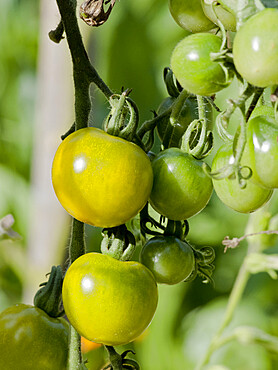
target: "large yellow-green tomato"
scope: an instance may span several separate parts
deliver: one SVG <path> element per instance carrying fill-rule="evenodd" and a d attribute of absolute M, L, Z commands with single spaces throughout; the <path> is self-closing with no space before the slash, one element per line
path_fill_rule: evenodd
<path fill-rule="evenodd" d="M 53 318 L 49 316 L 42 310 L 33 306 L 23 304 L 20 304 L 9 307 L 0 314 L 0 369 L 3 370 L 66 370 L 67 366 L 68 348 L 69 344 L 70 326 L 66 320 L 62 318 Z"/>
<path fill-rule="evenodd" d="M 98 253 L 88 253 L 75 260 L 68 270 L 64 279 L 62 292 L 64 308 L 69 321 L 82 336 L 89 340 L 107 345 L 121 345 L 132 341 L 144 331 L 150 323 L 156 310 L 158 298 L 157 284 L 152 273 L 142 264 L 131 261 L 125 262 L 117 260 L 109 256 Z"/>
<path fill-rule="evenodd" d="M 202 32 L 210 30 L 216 26 L 206 17 L 202 8 L 201 0 L 169 0 L 169 8 L 172 16 L 179 26 L 188 31 L 193 33 Z"/>
<path fill-rule="evenodd" d="M 141 148 L 132 143 L 117 137 L 112 136 L 99 129 L 89 127 L 77 131 L 67 137 L 60 145 L 55 155 L 52 170 L 52 181 L 55 192 L 60 202 L 67 212 L 80 221 L 99 227 L 113 227 L 124 223 L 131 219 L 143 208 L 149 197 L 153 181 L 153 175 L 150 160 Z"/>
<path fill-rule="evenodd" d="M 272 191 L 253 184 L 250 179 L 247 181 L 247 185 L 244 189 L 240 188 L 237 178 L 225 178 L 218 180 L 213 178 L 213 185 L 217 195 L 223 203 L 237 212 L 246 213 L 250 213 L 263 206 L 270 198 L 272 194 Z M 220 147 L 215 156 L 212 163 L 212 172 L 216 172 L 229 164 L 233 164 L 235 160 L 233 154 L 232 145 L 225 145 Z M 242 161 L 242 165 L 248 165 L 253 170 L 252 164 Z"/>
<path fill-rule="evenodd" d="M 233 47 L 234 62 L 237 70 L 250 84 L 261 87 L 267 87 L 278 83 L 278 9 L 273 9 L 269 8 L 263 10 L 256 14 L 246 21 L 236 34 Z"/>

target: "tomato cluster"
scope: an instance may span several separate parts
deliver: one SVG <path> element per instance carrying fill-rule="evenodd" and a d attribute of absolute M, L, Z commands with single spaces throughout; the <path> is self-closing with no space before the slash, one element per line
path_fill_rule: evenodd
<path fill-rule="evenodd" d="M 126 344 L 138 337 L 149 325 L 154 315 L 158 300 L 157 282 L 170 285 L 190 280 L 198 274 L 209 282 L 213 266 L 214 253 L 207 247 L 196 251 L 186 240 L 188 220 L 206 207 L 214 190 L 224 204 L 238 212 L 250 213 L 263 206 L 278 186 L 278 174 L 277 170 L 278 148 L 277 103 L 274 111 L 271 101 L 267 106 L 260 98 L 264 88 L 278 83 L 278 9 L 265 9 L 246 20 L 241 27 L 235 14 L 218 4 L 208 5 L 205 1 L 169 0 L 170 12 L 179 25 L 192 33 L 177 44 L 171 56 L 171 67 L 176 78 L 165 80 L 170 96 L 163 100 L 152 120 L 136 131 L 132 122 L 138 116 L 125 91 L 120 97 L 121 107 L 116 107 L 113 101 L 111 112 L 104 125 L 104 130 L 89 127 L 78 130 L 66 137 L 58 148 L 53 162 L 52 175 L 53 186 L 58 199 L 67 212 L 78 221 L 103 228 L 107 235 L 102 253 L 87 253 L 76 259 L 66 271 L 62 290 L 64 310 L 71 325 L 86 339 L 109 346 Z M 9 356 L 8 345 L 23 368 L 52 369 L 65 369 L 69 330 L 68 323 L 64 319 L 50 317 L 37 307 L 18 305 L 3 312 L 0 316 L 0 368 L 12 368 L 14 363 Z M 230 85 L 234 76 L 247 85 L 246 96 L 230 103 L 232 107 L 217 116 L 217 132 L 225 142 L 213 157 L 211 170 L 203 159 L 211 153 L 213 142 L 212 107 L 217 108 L 214 102 L 215 94 Z M 139 262 L 129 261 L 135 238 L 125 224 L 140 213 L 140 234 L 152 235 L 142 248 Z M 243 117 L 234 136 L 227 132 L 230 117 L 236 108 L 240 108 Z M 148 156 L 155 127 L 161 142 L 160 151 Z M 235 32 L 238 28 L 231 46 L 226 46 L 226 30 Z M 159 221 L 152 218 L 148 212 L 148 203 L 161 216 Z M 24 354 L 30 346 L 31 341 L 39 344 L 32 347 L 32 355 L 25 358 Z M 37 360 L 42 344 L 38 342 L 38 329 L 44 345 L 43 355 Z M 162 230 L 161 232 L 145 227 L 148 222 Z M 252 95 L 254 99 L 247 109 L 245 102 Z M 129 114 L 131 123 L 126 124 L 125 119 Z M 21 348 L 17 342 L 18 338 L 23 338 Z M 56 339 L 54 352 L 51 341 Z"/>

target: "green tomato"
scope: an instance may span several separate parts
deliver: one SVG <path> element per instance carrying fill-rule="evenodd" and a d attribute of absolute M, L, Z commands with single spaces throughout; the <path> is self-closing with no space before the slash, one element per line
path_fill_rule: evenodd
<path fill-rule="evenodd" d="M 162 283 L 170 285 L 176 284 L 188 278 L 195 268 L 195 259 L 193 251 L 189 244 L 173 236 L 156 236 L 148 241 L 143 248 L 140 255 L 140 260 L 146 267 L 150 269 L 158 283 Z"/>
<path fill-rule="evenodd" d="M 207 18 L 202 9 L 201 0 L 196 0 L 192 1 L 188 0 L 169 0 L 169 8 L 172 16 L 179 26 L 188 31 L 193 33 L 202 32 L 210 30 L 216 26 Z"/>
<path fill-rule="evenodd" d="M 246 21 L 236 34 L 234 41 L 233 50 L 234 60 L 235 66 L 240 75 L 250 83 L 256 86 L 263 87 L 278 84 L 278 9 L 267 8 L 256 14 Z"/>
<path fill-rule="evenodd" d="M 202 1 L 202 5 L 204 13 L 211 21 L 217 25 L 218 25 L 218 19 L 222 23 L 226 30 L 229 30 L 235 32 L 236 30 L 236 19 L 234 15 L 227 10 L 220 4 L 218 3 L 214 5 L 215 4 L 208 4 L 203 0 Z"/>
<path fill-rule="evenodd" d="M 275 115 L 273 107 L 268 106 L 264 105 L 256 107 L 253 111 L 249 119 L 249 121 L 253 118 L 258 117 L 256 116 L 261 116 L 261 115 L 269 117 L 274 119 L 275 117 Z"/>
<path fill-rule="evenodd" d="M 62 293 L 65 312 L 70 322 L 80 335 L 89 340 L 107 345 L 118 345 L 125 344 L 134 340 L 146 329 L 152 319 L 156 309 L 158 298 L 157 285 L 152 273 L 143 265 L 134 261 L 123 262 L 106 255 L 98 253 L 87 253 L 74 261 L 66 273 L 63 284 Z"/>
<path fill-rule="evenodd" d="M 213 185 L 217 195 L 224 204 L 238 212 L 245 213 L 249 213 L 254 211 L 264 205 L 270 198 L 272 194 L 272 191 L 263 188 L 254 184 L 249 180 L 246 187 L 244 189 L 240 188 L 237 179 L 232 177 L 219 180 L 213 179 Z M 212 163 L 212 172 L 215 172 L 229 164 L 233 164 L 235 159 L 233 155 L 232 144 L 222 146 L 217 152 Z M 253 170 L 253 168 L 250 163 L 247 163 L 242 159 L 242 165 L 247 165 Z"/>
<path fill-rule="evenodd" d="M 9 307 L 0 314 L 0 368 L 7 370 L 16 370 L 14 369 L 27 370 L 33 369 L 40 370 L 66 370 L 67 366 L 67 362 L 70 326 L 67 321 L 62 318 L 53 318 L 49 316 L 42 310 L 33 306 L 22 304 Z"/>
<path fill-rule="evenodd" d="M 232 72 L 230 72 L 230 76 L 227 77 L 220 63 L 211 59 L 211 53 L 218 53 L 220 50 L 222 41 L 218 36 L 211 34 L 201 33 L 199 34 L 194 34 L 186 37 L 176 45 L 173 51 L 171 59 L 171 67 L 175 76 L 183 88 L 194 94 L 201 95 L 210 96 L 228 86 L 232 79 Z"/>
<path fill-rule="evenodd" d="M 171 144 L 172 147 L 179 147 L 181 139 L 187 128 L 191 122 L 199 117 L 198 112 L 198 106 L 197 99 L 189 97 L 185 102 L 178 118 L 178 123 L 175 127 L 171 126 L 170 121 L 170 115 L 162 118 L 157 125 L 157 129 L 158 135 L 162 143 L 164 140 L 164 136 L 167 130 L 168 135 L 172 135 Z M 164 99 L 158 108 L 157 113 L 160 114 L 164 113 L 175 102 L 175 98 L 171 97 L 166 97 L 168 98 Z M 208 121 L 208 129 L 212 131 L 212 110 L 211 106 L 208 102 L 206 105 L 206 117 Z"/>
<path fill-rule="evenodd" d="M 248 124 L 246 152 L 248 152 L 248 155 L 252 164 L 253 172 L 252 180 L 257 184 L 270 189 L 278 188 L 278 173 L 277 169 L 278 157 L 278 123 L 272 118 L 261 115 L 262 116 L 257 116 L 249 121 Z"/>
<path fill-rule="evenodd" d="M 184 220 L 198 213 L 207 205 L 212 193 L 212 184 L 211 180 L 205 173 L 202 168 L 203 162 L 198 160 L 177 148 L 170 148 L 159 153 L 152 163 L 154 175 L 154 180 L 153 187 L 150 198 L 150 203 L 155 210 L 162 215 L 172 220 Z"/>

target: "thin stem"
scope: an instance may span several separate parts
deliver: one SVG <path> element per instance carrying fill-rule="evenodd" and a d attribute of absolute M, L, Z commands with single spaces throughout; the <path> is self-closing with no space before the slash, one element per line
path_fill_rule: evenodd
<path fill-rule="evenodd" d="M 84 228 L 84 223 L 79 221 L 74 218 L 72 220 L 72 227 L 71 238 L 69 247 L 69 251 L 70 261 L 71 263 L 79 257 L 85 253 L 85 249 Z"/>
<path fill-rule="evenodd" d="M 81 349 L 80 336 L 72 326 L 71 325 L 70 334 L 70 343 L 69 347 L 68 364 L 68 369 L 70 370 L 74 370 L 79 369 L 81 362 L 82 364 Z"/>
<path fill-rule="evenodd" d="M 165 111 L 159 115 L 155 116 L 153 119 L 145 121 L 138 130 L 137 135 L 139 138 L 141 140 L 146 133 L 147 132 L 155 128 L 160 119 L 161 119 L 170 115 L 172 110 L 172 106 Z"/>

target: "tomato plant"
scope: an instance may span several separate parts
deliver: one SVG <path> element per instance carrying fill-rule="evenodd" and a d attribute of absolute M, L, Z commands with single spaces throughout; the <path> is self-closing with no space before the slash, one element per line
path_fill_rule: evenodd
<path fill-rule="evenodd" d="M 125 223 L 137 214 L 143 207 L 147 201 L 151 191 L 153 178 L 151 165 L 147 156 L 139 146 L 117 137 L 112 136 L 99 129 L 89 127 L 79 130 L 69 136 L 60 144 L 53 161 L 52 176 L 53 187 L 60 202 L 67 211 L 78 220 L 95 226 L 106 227 L 116 226 Z"/>
<path fill-rule="evenodd" d="M 0 314 L 0 368 L 10 370 L 15 369 L 30 370 L 28 369 L 47 370 L 61 370 L 67 368 L 68 345 L 69 339 L 69 325 L 67 321 L 62 318 L 53 318 L 49 316 L 42 310 L 36 307 L 22 304 L 9 307 Z"/>
<path fill-rule="evenodd" d="M 257 116 L 249 121 L 247 134 L 248 136 L 247 146 L 246 150 L 250 159 L 252 162 L 253 174 L 252 178 L 257 184 L 270 189 L 277 188 L 278 186 L 277 160 L 278 156 L 278 124 L 273 118 L 262 115 L 263 116 Z"/>
<path fill-rule="evenodd" d="M 198 161 L 193 157 L 177 148 L 170 148 L 158 154 L 152 162 L 154 177 L 153 187 L 150 198 L 150 203 L 155 210 L 166 217 L 173 220 L 184 220 L 198 213 L 205 207 L 209 200 L 212 192 L 212 184 L 211 180 L 204 172 L 202 168 L 202 161 Z"/>
<path fill-rule="evenodd" d="M 270 198 L 272 194 L 272 191 L 263 188 L 254 184 L 250 181 L 247 182 L 247 186 L 245 188 L 241 188 L 235 176 L 228 178 L 220 179 L 213 179 L 213 185 L 216 193 L 223 203 L 236 211 L 244 213 L 252 212 L 264 205 Z M 223 145 L 217 152 L 212 163 L 212 172 L 215 172 L 228 165 L 232 165 L 234 163 L 235 159 L 233 155 L 232 145 Z M 251 164 L 242 162 L 242 165 L 252 166 Z M 252 171 L 253 167 L 251 167 Z"/>
<path fill-rule="evenodd" d="M 278 31 L 277 27 L 278 19 L 278 9 L 264 9 L 264 10 L 256 14 L 246 21 L 236 34 L 234 41 L 233 50 L 234 60 L 235 66 L 239 73 L 250 83 L 257 86 L 262 87 L 273 85 L 278 83 Z"/>
<path fill-rule="evenodd" d="M 229 30 L 235 32 L 236 30 L 236 19 L 234 15 L 227 10 L 220 4 L 219 3 L 213 4 L 208 4 L 203 0 L 202 1 L 202 5 L 204 13 L 209 19 L 217 25 L 218 25 L 218 19 L 222 23 L 226 30 Z"/>
<path fill-rule="evenodd" d="M 188 243 L 173 236 L 156 236 L 148 241 L 143 248 L 140 255 L 140 261 L 153 272 L 156 282 L 171 285 L 176 284 L 188 278 L 194 269 L 195 265 L 195 260 L 193 251 L 191 247 Z"/>
<path fill-rule="evenodd" d="M 189 1 L 191 0 L 169 0 L 169 8 L 172 16 L 179 26 L 190 32 L 194 32 L 192 33 L 207 31 L 216 27 L 206 16 L 202 8 L 201 0 Z"/>
<path fill-rule="evenodd" d="M 211 57 L 211 53 L 218 53 L 220 50 L 222 41 L 218 36 L 207 33 L 201 33 L 188 36 L 179 42 L 174 49 L 171 58 L 171 66 L 177 79 L 183 88 L 194 94 L 209 96 L 221 90 L 229 85 L 231 81 L 232 74 L 225 71 L 222 65 L 217 61 L 213 61 Z"/>
<path fill-rule="evenodd" d="M 87 339 L 98 343 L 102 343 L 108 345 L 115 345 L 124 344 L 132 341 L 144 331 L 151 321 L 156 309 L 158 297 L 157 286 L 152 273 L 143 265 L 137 262 L 128 261 L 128 262 L 119 261 L 107 255 L 96 253 L 88 253 L 75 260 L 66 273 L 63 285 L 63 301 L 66 314 L 70 322 L 81 335 Z"/>

